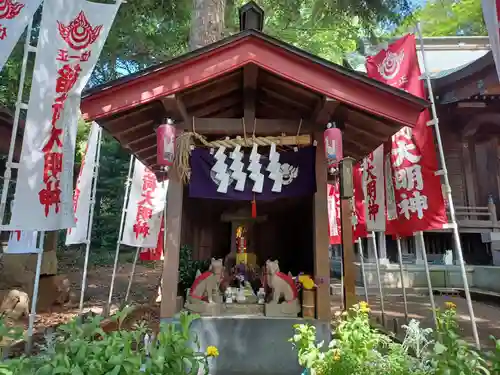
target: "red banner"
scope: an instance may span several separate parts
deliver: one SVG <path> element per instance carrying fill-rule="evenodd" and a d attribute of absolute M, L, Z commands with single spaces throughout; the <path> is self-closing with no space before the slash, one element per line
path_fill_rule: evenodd
<path fill-rule="evenodd" d="M 391 194 L 386 194 L 388 212 L 391 204 L 395 207 L 396 216 L 388 215 L 387 234 L 412 235 L 414 232 L 433 229 L 440 229 L 448 222 L 446 214 L 441 185 L 440 177 L 435 174 L 438 168 L 432 128 L 426 125 L 430 118 L 429 112 L 425 111 L 421 115 L 413 129 L 406 127 L 402 129 L 392 137 L 391 146 L 386 148 L 386 157 L 390 156 L 392 178 L 385 181 L 392 181 L 394 192 L 394 202 L 390 202 Z M 411 94 L 426 99 L 424 83 L 420 78 L 421 74 L 418 62 L 414 35 L 407 35 L 388 46 L 388 50 L 383 50 L 376 55 L 367 59 L 366 66 L 369 77 L 406 91 Z M 390 185 L 385 188 L 391 190 Z"/>
<path fill-rule="evenodd" d="M 351 202 L 354 202 L 353 207 L 352 223 L 353 229 L 353 239 L 354 243 L 359 237 L 366 237 L 367 233 L 364 206 L 364 196 L 362 186 L 362 170 L 357 164 L 353 168 L 354 198 Z M 328 185 L 328 208 L 329 228 L 330 244 L 341 244 L 341 227 L 340 204 L 340 199 L 339 184 L 337 183 L 332 185 Z"/>
<path fill-rule="evenodd" d="M 142 249 L 139 256 L 140 260 L 145 261 L 155 261 L 162 260 L 163 256 L 164 238 L 164 219 L 162 218 L 161 224 L 161 228 L 158 234 L 157 248 L 150 248 Z"/>

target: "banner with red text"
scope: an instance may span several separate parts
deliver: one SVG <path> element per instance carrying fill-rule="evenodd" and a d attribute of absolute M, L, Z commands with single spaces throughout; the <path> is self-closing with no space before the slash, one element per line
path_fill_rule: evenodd
<path fill-rule="evenodd" d="M 73 206 L 73 172 L 76 135 L 80 97 L 81 93 L 87 82 L 96 63 L 117 11 L 118 5 L 101 4 L 79 0 L 45 0 L 42 16 L 33 78 L 18 173 L 12 219 L 7 229 L 45 230 L 46 231 L 71 228 L 75 225 Z"/>
<path fill-rule="evenodd" d="M 429 112 L 425 111 L 420 116 L 414 128 L 405 127 L 393 136 L 390 151 L 390 160 L 397 216 L 394 220 L 387 220 L 387 234 L 411 235 L 415 232 L 434 229 L 440 229 L 447 223 L 447 219 L 441 187 L 440 177 L 435 175 L 438 167 L 434 142 L 433 129 L 426 124 L 430 119 Z M 424 83 L 420 78 L 421 74 L 417 59 L 415 39 L 415 35 L 407 35 L 388 46 L 387 50 L 383 50 L 376 55 L 368 58 L 366 64 L 368 76 L 392 86 L 399 88 L 421 98 L 426 98 Z"/>
<path fill-rule="evenodd" d="M 340 204 L 340 195 L 339 186 L 338 182 L 334 184 L 327 184 L 327 190 L 328 218 L 329 230 L 330 244 L 341 244 L 341 233 L 340 229 L 341 227 Z"/>
<path fill-rule="evenodd" d="M 88 139 L 78 178 L 73 196 L 73 208 L 75 215 L 76 226 L 72 228 L 68 229 L 65 244 L 68 245 L 85 243 L 87 239 L 89 222 L 90 211 L 90 207 L 95 170 L 98 145 L 100 134 L 100 126 L 95 122 L 93 122 Z"/>
<path fill-rule="evenodd" d="M 10 233 L 7 248 L 5 253 L 10 254 L 30 254 L 37 253 L 41 252 L 41 248 L 37 247 L 37 243 L 38 231 L 14 231 Z"/>
<path fill-rule="evenodd" d="M 366 158 L 363 160 L 363 189 L 365 201 L 364 207 L 365 211 L 366 229 L 368 232 L 375 231 L 379 231 L 384 232 L 386 227 L 385 204 L 384 162 L 384 148 L 382 144 Z"/>
<path fill-rule="evenodd" d="M 158 234 L 157 246 L 152 248 L 145 248 L 141 249 L 140 256 L 140 260 L 145 261 L 154 261 L 163 260 L 164 235 L 164 220 L 162 216 L 161 224 L 161 228 Z"/>
<path fill-rule="evenodd" d="M 481 0 L 483 15 L 485 23 L 489 38 L 490 46 L 493 56 L 496 68 L 497 75 L 500 81 L 500 0 Z"/>
<path fill-rule="evenodd" d="M 34 14 L 41 4 L 42 0 L 0 0 L 0 72 L 1 72 L 10 55 Z"/>
<path fill-rule="evenodd" d="M 166 185 L 158 183 L 156 176 L 136 158 L 134 165 L 133 176 L 130 189 L 129 199 L 126 212 L 125 225 L 123 231 L 122 244 L 136 247 L 149 248 L 156 247 L 158 240 L 166 197 Z"/>
<path fill-rule="evenodd" d="M 353 169 L 354 196 L 351 200 L 352 208 L 352 218 L 353 240 L 355 242 L 361 237 L 365 237 L 367 236 L 364 206 L 364 196 L 362 184 L 362 169 L 356 165 Z M 328 212 L 329 228 L 330 244 L 341 244 L 341 211 L 340 207 L 341 203 L 340 199 L 339 184 L 337 183 L 328 185 Z"/>

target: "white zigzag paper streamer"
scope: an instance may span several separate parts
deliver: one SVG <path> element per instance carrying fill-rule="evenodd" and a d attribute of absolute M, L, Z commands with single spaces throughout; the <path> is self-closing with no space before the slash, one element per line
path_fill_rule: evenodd
<path fill-rule="evenodd" d="M 229 187 L 230 174 L 227 173 L 227 166 L 225 162 L 226 158 L 225 151 L 226 148 L 224 146 L 220 146 L 214 156 L 216 160 L 215 164 L 211 169 L 215 174 L 215 179 L 219 181 L 219 186 L 218 184 L 217 192 L 222 193 L 227 193 L 228 185 Z"/>
<path fill-rule="evenodd" d="M 249 159 L 250 163 L 247 169 L 250 173 L 249 178 L 255 182 L 253 186 L 252 191 L 256 193 L 262 193 L 263 189 L 264 178 L 264 174 L 261 173 L 262 164 L 260 162 L 261 155 L 257 152 L 258 148 L 258 145 L 254 143 Z"/>
<path fill-rule="evenodd" d="M 235 190 L 240 191 L 244 191 L 247 175 L 244 171 L 243 173 L 244 164 L 242 161 L 244 155 L 241 151 L 241 146 L 237 145 L 234 150 L 230 155 L 230 157 L 233 161 L 229 168 L 233 172 L 231 177 L 237 181 L 235 188 Z"/>
<path fill-rule="evenodd" d="M 272 192 L 281 192 L 282 188 L 282 175 L 280 169 L 281 165 L 279 162 L 280 156 L 276 149 L 276 144 L 272 143 L 270 148 L 269 159 L 269 163 L 266 170 L 270 172 L 269 179 L 273 180 L 274 182 L 272 189 L 271 188 Z"/>

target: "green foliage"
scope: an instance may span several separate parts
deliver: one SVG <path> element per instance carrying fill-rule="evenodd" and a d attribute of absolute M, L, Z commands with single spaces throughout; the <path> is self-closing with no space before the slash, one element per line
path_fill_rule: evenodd
<path fill-rule="evenodd" d="M 426 3 L 424 7 L 418 10 L 404 21 L 397 30 L 397 34 L 401 35 L 414 27 L 417 21 L 421 22 L 423 35 L 428 37 L 445 36 L 482 36 L 487 35 L 480 0 L 463 0 L 459 1 L 453 0 L 431 0 Z"/>
<path fill-rule="evenodd" d="M 459 374 L 490 374 L 487 362 L 483 356 L 475 350 L 464 340 L 460 336 L 455 307 L 453 303 L 448 302 L 446 311 L 438 311 L 437 316 L 438 326 L 437 330 L 436 341 L 429 355 L 429 359 L 435 371 L 432 373 L 438 375 Z"/>
<path fill-rule="evenodd" d="M 92 248 L 100 248 L 104 251 L 113 252 L 117 240 L 120 220 L 125 192 L 125 184 L 129 165 L 130 157 L 115 139 L 103 133 L 101 149 L 101 153 L 99 175 L 96 194 L 96 205 L 94 215 L 94 222 L 92 234 Z"/>
<path fill-rule="evenodd" d="M 76 319 L 66 325 L 60 326 L 56 334 L 46 335 L 46 341 L 39 356 L 23 357 L 3 362 L 0 366 L 0 374 L 11 375 L 50 375 L 54 374 L 69 375 L 132 375 L 136 374 L 167 375 L 197 375 L 201 367 L 208 375 L 208 357 L 219 355 L 215 347 L 208 347 L 206 353 L 201 353 L 197 339 L 190 334 L 190 324 L 199 316 L 183 313 L 180 317 L 180 325 L 162 324 L 160 331 L 156 336 L 149 330 L 144 322 L 139 323 L 130 331 L 122 330 L 121 325 L 131 310 L 127 307 L 114 317 L 118 322 L 119 330 L 105 334 L 100 325 L 102 318 L 96 317 L 80 324 Z M 197 344 L 197 350 L 192 349 L 191 342 Z"/>
<path fill-rule="evenodd" d="M 487 355 L 477 351 L 459 337 L 455 306 L 449 302 L 445 311 L 437 311 L 438 327 L 433 339 L 431 335 L 432 329 L 423 329 L 415 319 L 403 327 L 407 332 L 402 344 L 395 343 L 387 336 L 370 327 L 368 304 L 361 302 L 348 313 L 344 313 L 336 325 L 335 338 L 326 349 L 322 343 L 315 345 L 316 333 L 313 326 L 301 324 L 294 326 L 295 335 L 290 339 L 297 351 L 299 364 L 304 367 L 322 375 L 397 375 L 401 374 L 412 375 L 491 375 L 500 373 L 500 342 L 497 342 L 496 352 Z"/>
<path fill-rule="evenodd" d="M 195 280 L 197 271 L 204 272 L 208 269 L 209 261 L 201 261 L 192 259 L 192 251 L 191 247 L 186 245 L 182 245 L 180 250 L 179 269 L 179 295 L 184 296 L 186 289 L 190 288 Z"/>

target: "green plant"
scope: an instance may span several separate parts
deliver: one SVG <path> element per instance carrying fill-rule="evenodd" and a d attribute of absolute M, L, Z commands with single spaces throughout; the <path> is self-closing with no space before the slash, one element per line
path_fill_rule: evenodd
<path fill-rule="evenodd" d="M 208 357 L 219 355 L 216 347 L 208 347 L 206 353 L 199 352 L 199 345 L 196 337 L 192 337 L 189 326 L 198 316 L 185 313 L 181 314 L 179 325 L 163 324 L 156 336 L 148 328 L 145 322 L 138 323 L 131 331 L 122 330 L 121 326 L 130 311 L 127 307 L 115 316 L 119 329 L 108 333 L 104 332 L 100 325 L 102 318 L 95 317 L 80 325 L 76 319 L 66 325 L 60 327 L 55 335 L 46 335 L 46 341 L 39 355 L 6 361 L 0 365 L 0 375 L 50 375 L 54 374 L 67 375 L 135 375 L 143 374 L 160 375 L 198 375 L 201 368 L 208 375 Z M 197 346 L 196 351 L 192 346 L 193 341 Z"/>
<path fill-rule="evenodd" d="M 316 336 L 315 328 L 309 325 L 295 325 L 295 335 L 290 339 L 297 351 L 300 365 L 313 370 L 317 375 L 349 375 L 354 374 L 358 375 L 379 374 L 390 375 L 425 374 L 416 364 L 417 360 L 411 357 L 402 345 L 395 343 L 387 336 L 370 327 L 369 319 L 369 308 L 366 303 L 362 302 L 355 306 L 347 313 L 342 314 L 336 325 L 335 337 L 325 349 L 323 343 L 315 344 Z"/>
<path fill-rule="evenodd" d="M 436 341 L 429 356 L 435 375 L 450 375 L 454 374 L 473 375 L 490 374 L 487 361 L 482 355 L 463 339 L 459 336 L 459 328 L 456 317 L 456 304 L 447 301 L 445 310 L 437 310 L 437 324 Z"/>
<path fill-rule="evenodd" d="M 209 265 L 209 261 L 207 259 L 206 261 L 194 260 L 192 258 L 192 250 L 190 246 L 186 245 L 182 245 L 180 250 L 179 269 L 179 287 L 178 294 L 184 296 L 187 289 L 191 287 L 196 277 L 197 271 L 203 272 L 207 270 Z"/>

